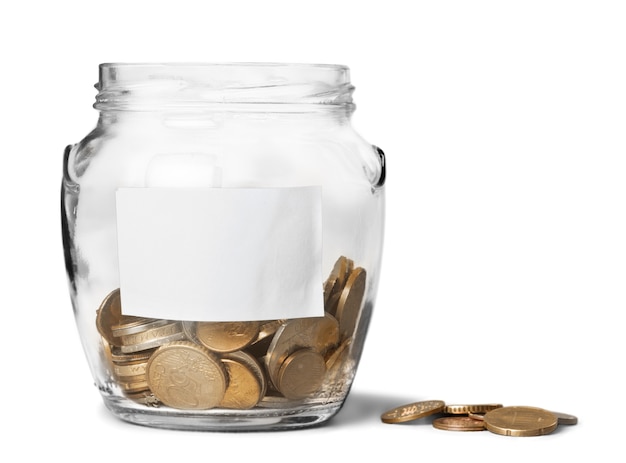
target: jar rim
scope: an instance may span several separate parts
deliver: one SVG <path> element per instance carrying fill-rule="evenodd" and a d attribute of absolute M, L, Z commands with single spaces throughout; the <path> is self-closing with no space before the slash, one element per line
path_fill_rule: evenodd
<path fill-rule="evenodd" d="M 340 64 L 260 62 L 108 62 L 99 65 L 99 81 L 95 86 L 99 91 L 95 105 L 96 109 L 132 109 L 142 106 L 152 106 L 160 104 L 186 106 L 202 104 L 246 104 L 255 103 L 278 104 L 289 103 L 296 104 L 351 105 L 354 88 L 350 81 L 350 70 L 348 66 Z"/>
<path fill-rule="evenodd" d="M 347 65 L 333 63 L 279 62 L 270 61 L 264 62 L 244 61 L 238 62 L 234 61 L 212 62 L 206 62 L 200 61 L 196 62 L 190 61 L 175 62 L 104 62 L 99 64 L 99 68 L 126 67 L 144 67 L 148 68 L 153 67 L 210 67 L 250 67 L 254 68 L 267 67 L 292 67 L 315 68 L 324 68 L 332 70 L 350 70 Z"/>

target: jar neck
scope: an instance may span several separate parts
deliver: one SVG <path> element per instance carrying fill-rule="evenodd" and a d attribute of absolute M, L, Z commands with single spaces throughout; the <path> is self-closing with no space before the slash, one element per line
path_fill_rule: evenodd
<path fill-rule="evenodd" d="M 122 111 L 142 112 L 149 111 L 175 111 L 179 112 L 212 111 L 219 112 L 295 114 L 310 113 L 327 113 L 337 116 L 349 118 L 355 108 L 352 98 L 354 87 L 350 82 L 349 68 L 341 65 L 259 63 L 142 64 L 124 63 L 106 63 L 100 65 L 99 83 L 95 86 L 99 90 L 94 107 L 101 112 Z"/>

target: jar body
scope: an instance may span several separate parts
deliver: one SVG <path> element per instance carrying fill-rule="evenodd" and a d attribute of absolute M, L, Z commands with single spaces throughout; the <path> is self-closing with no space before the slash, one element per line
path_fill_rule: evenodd
<path fill-rule="evenodd" d="M 384 228 L 384 192 L 380 152 L 361 138 L 350 125 L 349 118 L 334 111 L 276 111 L 270 108 L 218 104 L 189 108 L 163 106 L 141 111 L 102 111 L 96 129 L 81 142 L 66 148 L 62 194 L 63 238 L 71 298 L 82 345 L 95 382 L 109 411 L 123 420 L 147 426 L 200 430 L 272 430 L 297 428 L 324 423 L 340 410 L 350 389 L 360 359 L 375 300 L 380 270 Z M 172 308 L 166 317 L 124 312 L 126 297 L 132 289 L 125 290 L 123 276 L 130 273 L 121 252 L 122 232 L 119 191 L 181 191 L 190 196 L 173 197 L 171 204 L 177 210 L 201 204 L 185 200 L 197 192 L 246 192 L 245 198 L 255 198 L 275 190 L 281 197 L 313 186 L 315 201 L 302 203 L 319 205 L 320 216 L 313 235 L 321 244 L 318 264 L 322 273 L 317 291 L 323 308 L 318 315 L 266 317 L 266 313 L 228 317 L 221 299 L 201 320 Z M 263 232 L 252 223 L 249 230 L 226 230 L 225 246 L 216 245 L 211 249 L 226 249 L 215 266 L 225 268 L 224 281 L 212 281 L 209 286 L 217 290 L 222 286 L 256 299 L 261 307 L 263 295 L 280 293 L 284 285 L 295 285 L 270 278 L 260 283 L 250 281 L 243 270 L 240 278 L 233 274 L 253 264 L 263 269 L 269 259 L 292 263 L 289 257 L 259 252 L 253 235 L 265 233 L 260 242 L 276 240 L 273 229 Z M 156 261 L 183 246 L 190 223 L 156 226 L 150 213 L 144 236 L 157 236 L 146 252 Z M 227 207 L 201 213 L 211 228 L 247 223 L 227 220 L 238 201 L 228 200 Z M 188 268 L 175 268 L 167 280 L 188 279 Z M 288 221 L 299 211 L 286 209 L 272 223 Z M 130 212 L 128 230 L 139 225 L 136 213 Z M 172 243 L 160 228 L 171 227 L 176 236 Z M 249 238 L 256 248 L 241 255 Z M 228 334 L 227 348 L 214 339 Z M 185 267 L 185 263 L 166 264 L 162 268 Z M 248 220 L 251 210 L 236 213 Z M 202 381 L 218 382 L 203 389 Z M 259 220 L 267 226 L 263 210 Z M 289 223 L 284 228 L 289 240 Z M 131 244 L 129 254 L 138 247 Z"/>

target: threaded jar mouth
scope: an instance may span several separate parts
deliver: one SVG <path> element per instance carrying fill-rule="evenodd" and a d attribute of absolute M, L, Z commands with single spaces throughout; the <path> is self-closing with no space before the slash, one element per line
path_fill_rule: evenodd
<path fill-rule="evenodd" d="M 292 111 L 292 105 L 315 105 L 353 110 L 352 94 L 355 88 L 350 82 L 350 70 L 346 65 L 325 64 L 269 63 L 104 63 L 99 65 L 99 81 L 95 86 L 98 91 L 94 108 L 101 110 L 151 110 L 162 108 L 244 105 L 250 110 L 259 105 L 258 110 L 267 111 L 267 105 L 273 105 L 272 110 L 285 105 L 281 110 Z"/>

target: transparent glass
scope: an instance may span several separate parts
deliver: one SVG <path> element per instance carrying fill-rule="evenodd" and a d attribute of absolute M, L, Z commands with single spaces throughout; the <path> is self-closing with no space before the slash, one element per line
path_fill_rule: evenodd
<path fill-rule="evenodd" d="M 354 108 L 348 67 L 337 65 L 250 63 L 192 64 L 111 64 L 101 64 L 95 108 L 100 112 L 96 128 L 82 140 L 65 148 L 62 188 L 62 233 L 71 300 L 82 345 L 95 383 L 109 411 L 122 420 L 141 425 L 175 429 L 235 431 L 296 429 L 324 423 L 340 411 L 354 380 L 374 306 L 380 270 L 384 230 L 384 153 L 358 135 L 349 122 Z M 125 287 L 121 289 L 116 194 L 120 189 L 283 189 L 315 186 L 321 190 L 321 284 L 318 289 L 324 316 L 265 319 L 261 316 L 230 322 L 227 315 L 214 321 L 138 316 L 124 313 Z M 277 278 L 269 292 L 281 289 L 284 283 Z M 248 284 L 242 280 L 239 291 L 246 293 Z M 287 209 L 277 220 L 290 218 Z M 228 347 L 213 341 L 221 336 Z M 157 246 L 150 251 L 157 256 L 161 251 Z M 247 266 L 245 255 L 240 265 Z"/>

